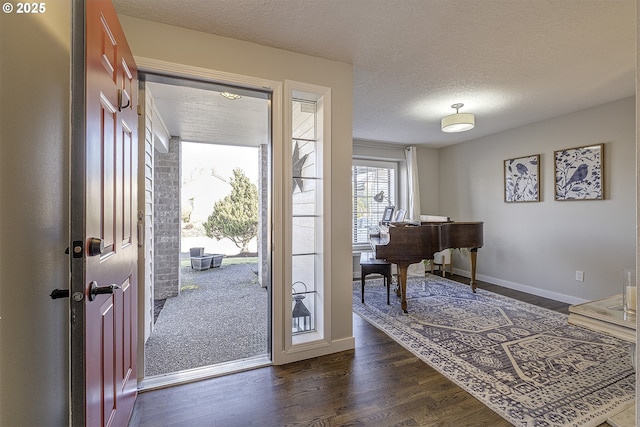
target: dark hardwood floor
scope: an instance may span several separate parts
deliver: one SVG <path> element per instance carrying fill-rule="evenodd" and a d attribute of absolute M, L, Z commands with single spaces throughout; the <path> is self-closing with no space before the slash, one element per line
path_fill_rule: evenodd
<path fill-rule="evenodd" d="M 278 426 L 509 426 L 510 424 L 460 388 L 355 314 L 352 320 L 357 349 L 282 366 L 272 366 L 140 394 L 129 427 L 158 426 L 221 427 Z M 480 282 L 478 287 L 568 314 L 567 304 Z M 468 283 L 468 279 L 455 275 L 451 278 Z"/>

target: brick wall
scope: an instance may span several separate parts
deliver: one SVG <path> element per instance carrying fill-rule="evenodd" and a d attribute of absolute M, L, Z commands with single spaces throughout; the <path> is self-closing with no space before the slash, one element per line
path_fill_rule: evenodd
<path fill-rule="evenodd" d="M 259 210 L 258 239 L 258 269 L 259 283 L 264 287 L 268 287 L 270 278 L 269 275 L 269 261 L 268 257 L 269 253 L 268 228 L 269 223 L 268 218 L 269 208 L 268 204 L 269 198 L 269 163 L 268 146 L 265 144 L 261 144 L 259 149 L 260 175 L 258 189 L 258 206 Z"/>
<path fill-rule="evenodd" d="M 155 165 L 154 172 L 154 225 L 155 229 L 154 258 L 155 269 L 154 274 L 154 299 L 162 299 L 179 295 L 180 241 L 180 155 L 181 148 L 180 138 L 172 137 L 169 142 L 169 148 L 168 153 L 161 153 L 156 150 L 154 161 Z"/>

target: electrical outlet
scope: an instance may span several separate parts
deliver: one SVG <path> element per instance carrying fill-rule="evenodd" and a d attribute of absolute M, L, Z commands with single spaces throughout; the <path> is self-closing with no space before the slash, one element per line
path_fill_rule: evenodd
<path fill-rule="evenodd" d="M 576 273 L 575 277 L 576 281 L 580 281 L 583 282 L 584 280 L 584 272 L 582 271 L 576 271 Z"/>

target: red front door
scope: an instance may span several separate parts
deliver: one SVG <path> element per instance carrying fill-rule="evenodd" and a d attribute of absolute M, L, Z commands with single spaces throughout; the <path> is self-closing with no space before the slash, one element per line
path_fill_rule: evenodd
<path fill-rule="evenodd" d="M 84 61 L 84 86 L 73 86 L 84 90 L 84 114 L 74 113 L 77 121 L 83 120 L 84 138 L 76 138 L 81 132 L 75 134 L 72 143 L 71 222 L 72 246 L 72 326 L 71 347 L 72 375 L 72 425 L 101 426 L 126 426 L 134 404 L 137 392 L 136 352 L 137 346 L 137 242 L 135 214 L 137 210 L 137 69 L 110 0 L 85 0 L 84 5 L 85 36 Z M 74 109 L 81 100 L 77 90 L 74 94 Z M 82 71 L 74 71 L 74 80 L 82 75 Z"/>

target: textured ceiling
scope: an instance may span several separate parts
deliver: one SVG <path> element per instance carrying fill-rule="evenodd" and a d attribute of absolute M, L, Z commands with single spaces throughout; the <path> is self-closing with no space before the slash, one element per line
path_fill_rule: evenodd
<path fill-rule="evenodd" d="M 630 96 L 635 93 L 635 0 L 213 0 L 112 0 L 119 13 L 324 58 L 354 64 L 354 138 L 408 144 L 423 144 L 438 147 L 468 140 Z M 458 134 L 445 134 L 440 131 L 440 118 L 453 112 L 450 105 L 457 102 L 466 104 L 460 111 L 476 113 L 476 129 Z"/>

